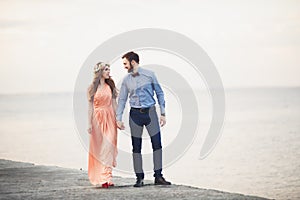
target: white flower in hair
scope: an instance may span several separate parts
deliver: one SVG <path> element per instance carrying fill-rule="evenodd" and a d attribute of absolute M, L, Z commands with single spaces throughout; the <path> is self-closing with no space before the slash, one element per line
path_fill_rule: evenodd
<path fill-rule="evenodd" d="M 94 66 L 94 73 L 96 73 L 100 71 L 101 70 L 101 66 L 97 64 L 97 65 Z"/>

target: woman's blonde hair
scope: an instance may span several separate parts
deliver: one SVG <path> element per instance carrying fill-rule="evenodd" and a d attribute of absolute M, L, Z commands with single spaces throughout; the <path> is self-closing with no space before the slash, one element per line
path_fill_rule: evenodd
<path fill-rule="evenodd" d="M 95 94 L 100 83 L 100 80 L 102 76 L 104 68 L 107 66 L 110 67 L 110 65 L 103 62 L 98 62 L 94 67 L 94 77 L 91 85 L 89 86 L 88 91 L 88 100 L 89 102 L 93 101 L 94 97 Z M 110 76 L 109 79 L 105 79 L 105 83 L 106 83 L 109 85 L 112 92 L 113 98 L 116 98 L 117 94 L 117 92 L 114 81 L 113 81 Z"/>

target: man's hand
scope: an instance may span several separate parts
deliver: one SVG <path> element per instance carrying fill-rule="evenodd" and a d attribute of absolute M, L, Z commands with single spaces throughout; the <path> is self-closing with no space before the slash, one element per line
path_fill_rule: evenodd
<path fill-rule="evenodd" d="M 121 121 L 117 121 L 117 126 L 120 130 L 124 130 L 125 128 L 124 123 Z"/>
<path fill-rule="evenodd" d="M 164 116 L 160 116 L 160 124 L 162 128 L 166 123 L 166 117 Z"/>

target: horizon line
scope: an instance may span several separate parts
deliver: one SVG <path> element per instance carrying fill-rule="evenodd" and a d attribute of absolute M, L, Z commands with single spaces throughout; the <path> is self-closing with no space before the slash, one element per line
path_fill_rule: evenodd
<path fill-rule="evenodd" d="M 295 89 L 300 88 L 300 84 L 299 86 L 256 86 L 248 87 L 250 86 L 238 87 L 230 87 L 224 88 L 225 92 L 227 90 L 239 90 L 246 89 L 244 90 L 262 89 Z M 61 94 L 74 93 L 74 91 L 67 90 L 65 91 L 51 91 L 47 92 L 43 91 L 37 92 L 39 91 L 27 92 L 7 93 L 0 93 L 1 96 L 8 95 L 42 95 L 57 94 Z M 196 88 L 196 90 L 202 91 L 206 91 L 208 89 L 206 88 Z"/>

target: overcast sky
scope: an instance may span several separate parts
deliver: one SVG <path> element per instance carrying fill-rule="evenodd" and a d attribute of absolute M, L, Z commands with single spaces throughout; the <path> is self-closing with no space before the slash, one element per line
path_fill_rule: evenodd
<path fill-rule="evenodd" d="M 199 44 L 214 62 L 221 77 L 225 88 L 289 86 L 300 86 L 300 1 L 285 0 L 279 1 L 273 0 L 267 1 L 261 0 L 237 1 L 165 0 L 119 0 L 102 1 L 48 0 L 0 0 L 0 93 L 54 92 L 67 91 L 72 91 L 81 66 L 90 53 L 103 42 L 114 36 L 127 31 L 142 28 L 159 28 L 172 30 L 185 35 Z M 125 73 L 120 63 L 120 69 L 112 69 L 112 73 Z"/>

